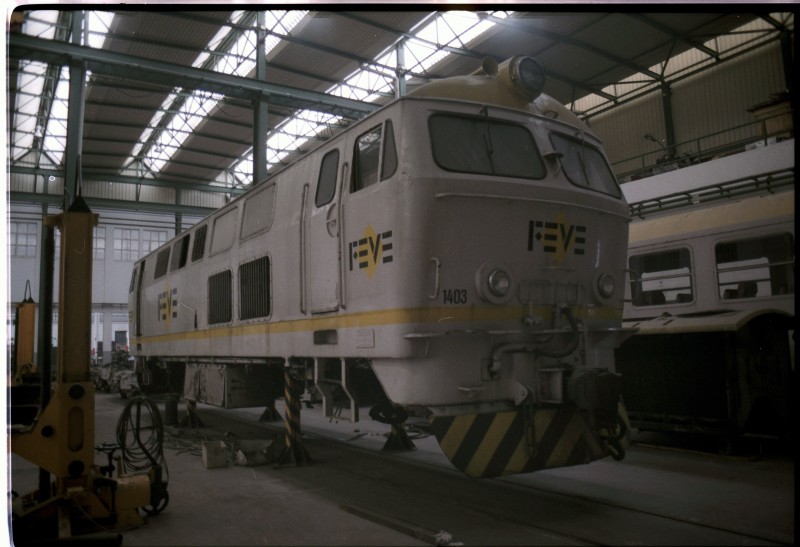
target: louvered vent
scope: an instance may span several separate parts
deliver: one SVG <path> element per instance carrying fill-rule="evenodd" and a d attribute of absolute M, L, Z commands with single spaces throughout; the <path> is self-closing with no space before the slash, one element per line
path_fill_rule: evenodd
<path fill-rule="evenodd" d="M 232 314 L 231 281 L 232 276 L 230 269 L 213 275 L 208 278 L 208 323 L 212 324 L 225 323 L 231 321 Z"/>
<path fill-rule="evenodd" d="M 268 257 L 263 257 L 240 265 L 239 274 L 240 316 L 241 320 L 267 317 L 270 313 L 269 299 L 270 295 L 269 285 L 270 265 Z"/>

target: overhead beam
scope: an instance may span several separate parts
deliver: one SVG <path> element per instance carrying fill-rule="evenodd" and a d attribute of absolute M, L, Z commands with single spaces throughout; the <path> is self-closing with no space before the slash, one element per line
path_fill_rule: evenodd
<path fill-rule="evenodd" d="M 93 211 L 97 209 L 122 210 L 176 214 L 179 213 L 187 215 L 204 217 L 218 209 L 212 208 L 175 204 L 140 201 L 115 200 L 111 199 L 84 197 L 84 200 Z M 23 203 L 42 204 L 54 206 L 61 206 L 64 197 L 54 194 L 40 194 L 24 192 L 8 192 L 10 203 Z"/>
<path fill-rule="evenodd" d="M 122 183 L 126 184 L 151 186 L 181 190 L 193 190 L 212 193 L 223 193 L 237 195 L 244 193 L 245 189 L 187 182 L 164 180 L 122 175 L 97 171 L 82 171 L 82 181 Z M 55 169 L 15 166 L 11 166 L 10 173 L 37 176 L 63 178 L 64 174 L 62 170 Z"/>
<path fill-rule="evenodd" d="M 607 51 L 577 39 L 522 24 L 524 17 L 515 17 L 503 19 L 487 14 L 484 18 L 498 25 L 524 33 L 543 37 L 556 43 L 563 43 L 592 53 L 598 56 L 609 60 L 618 65 L 625 66 L 634 71 L 645 75 L 657 81 L 661 81 L 661 76 L 648 68 L 633 62 L 628 59 L 615 55 Z M 585 89 L 590 89 L 590 87 L 585 87 Z"/>
<path fill-rule="evenodd" d="M 675 40 L 679 40 L 711 57 L 716 61 L 720 61 L 720 53 L 707 47 L 702 43 L 687 36 L 677 32 L 665 25 L 660 23 L 647 15 L 639 13 L 624 13 L 629 17 L 636 19 L 649 26 L 671 37 Z"/>
<path fill-rule="evenodd" d="M 8 41 L 8 57 L 14 59 L 27 59 L 48 63 L 65 65 L 71 62 L 86 62 L 87 68 L 94 73 L 111 75 L 131 80 L 152 82 L 155 78 L 162 85 L 203 90 L 240 98 L 250 101 L 255 97 L 267 97 L 271 105 L 280 106 L 296 109 L 309 109 L 352 119 L 358 119 L 378 109 L 379 105 L 282 85 L 172 63 L 56 41 L 42 39 L 20 34 L 11 34 Z"/>

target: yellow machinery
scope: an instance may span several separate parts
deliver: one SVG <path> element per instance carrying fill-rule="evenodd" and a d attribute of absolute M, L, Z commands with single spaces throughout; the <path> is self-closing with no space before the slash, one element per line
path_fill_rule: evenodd
<path fill-rule="evenodd" d="M 25 297 L 22 302 L 16 305 L 15 316 L 15 335 L 13 355 L 13 365 L 8 385 L 18 385 L 22 383 L 25 376 L 36 372 L 36 366 L 34 362 L 35 323 L 36 305 L 30 294 L 30 286 L 29 281 L 26 285 Z"/>
<path fill-rule="evenodd" d="M 59 293 L 57 372 L 49 389 L 49 379 L 43 379 L 41 409 L 33 424 L 11 424 L 11 448 L 13 453 L 39 466 L 47 481 L 40 481 L 40 490 L 14 501 L 13 522 L 15 544 L 55 539 L 64 539 L 100 531 L 117 531 L 136 527 L 144 523 L 138 508 L 158 507 L 166 496 L 157 465 L 145 473 L 124 475 L 120 464 L 116 478 L 111 475 L 114 468 L 111 461 L 114 450 L 124 448 L 118 445 L 102 445 L 109 457 L 109 466 L 99 468 L 93 464 L 95 448 L 94 386 L 90 379 L 92 230 L 98 219 L 79 197 L 68 211 L 45 219 L 46 226 L 61 229 L 61 253 Z M 13 390 L 10 404 L 16 404 Z M 51 483 L 48 473 L 55 477 Z M 44 254 L 52 257 L 52 250 Z M 25 314 L 31 309 L 23 308 Z"/>

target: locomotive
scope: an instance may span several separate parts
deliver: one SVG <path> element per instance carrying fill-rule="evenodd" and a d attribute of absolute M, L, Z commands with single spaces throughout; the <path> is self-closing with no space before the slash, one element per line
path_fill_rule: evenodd
<path fill-rule="evenodd" d="M 596 135 L 575 114 L 542 92 L 545 74 L 533 58 L 518 55 L 500 64 L 487 60 L 472 74 L 429 82 L 362 119 L 135 263 L 130 285 L 130 333 L 141 388 L 181 391 L 185 399 L 229 408 L 265 406 L 281 395 L 288 369 L 309 388 L 317 387 L 327 415 L 338 396 L 355 422 L 361 404 L 374 403 L 370 416 L 397 426 L 409 415 L 425 416 L 449 461 L 470 477 L 490 477 L 584 463 L 608 456 L 621 459 L 630 438 L 619 375 L 614 370 L 614 349 L 634 331 L 621 326 L 629 219 L 628 207 Z"/>
<path fill-rule="evenodd" d="M 793 431 L 795 278 L 794 267 L 794 172 L 786 178 L 791 188 L 780 187 L 768 193 L 751 192 L 738 198 L 722 199 L 735 191 L 722 185 L 697 189 L 693 195 L 719 196 L 707 202 L 649 215 L 630 226 L 629 267 L 632 275 L 622 323 L 639 331 L 617 350 L 617 369 L 622 373 L 623 391 L 632 426 L 641 430 L 693 433 L 716 436 L 727 442 L 746 437 L 784 439 Z"/>

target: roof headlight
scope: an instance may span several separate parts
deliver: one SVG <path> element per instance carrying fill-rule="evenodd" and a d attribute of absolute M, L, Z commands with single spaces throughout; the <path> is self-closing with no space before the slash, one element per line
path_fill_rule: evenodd
<path fill-rule="evenodd" d="M 515 86 L 532 101 L 542 93 L 544 87 L 545 79 L 544 72 L 538 63 L 533 58 L 524 56 L 514 58 L 510 67 L 510 73 L 511 79 Z"/>
<path fill-rule="evenodd" d="M 496 296 L 502 298 L 508 295 L 511 289 L 512 282 L 509 274 L 503 269 L 498 268 L 491 271 L 487 279 L 488 288 L 491 293 Z"/>

